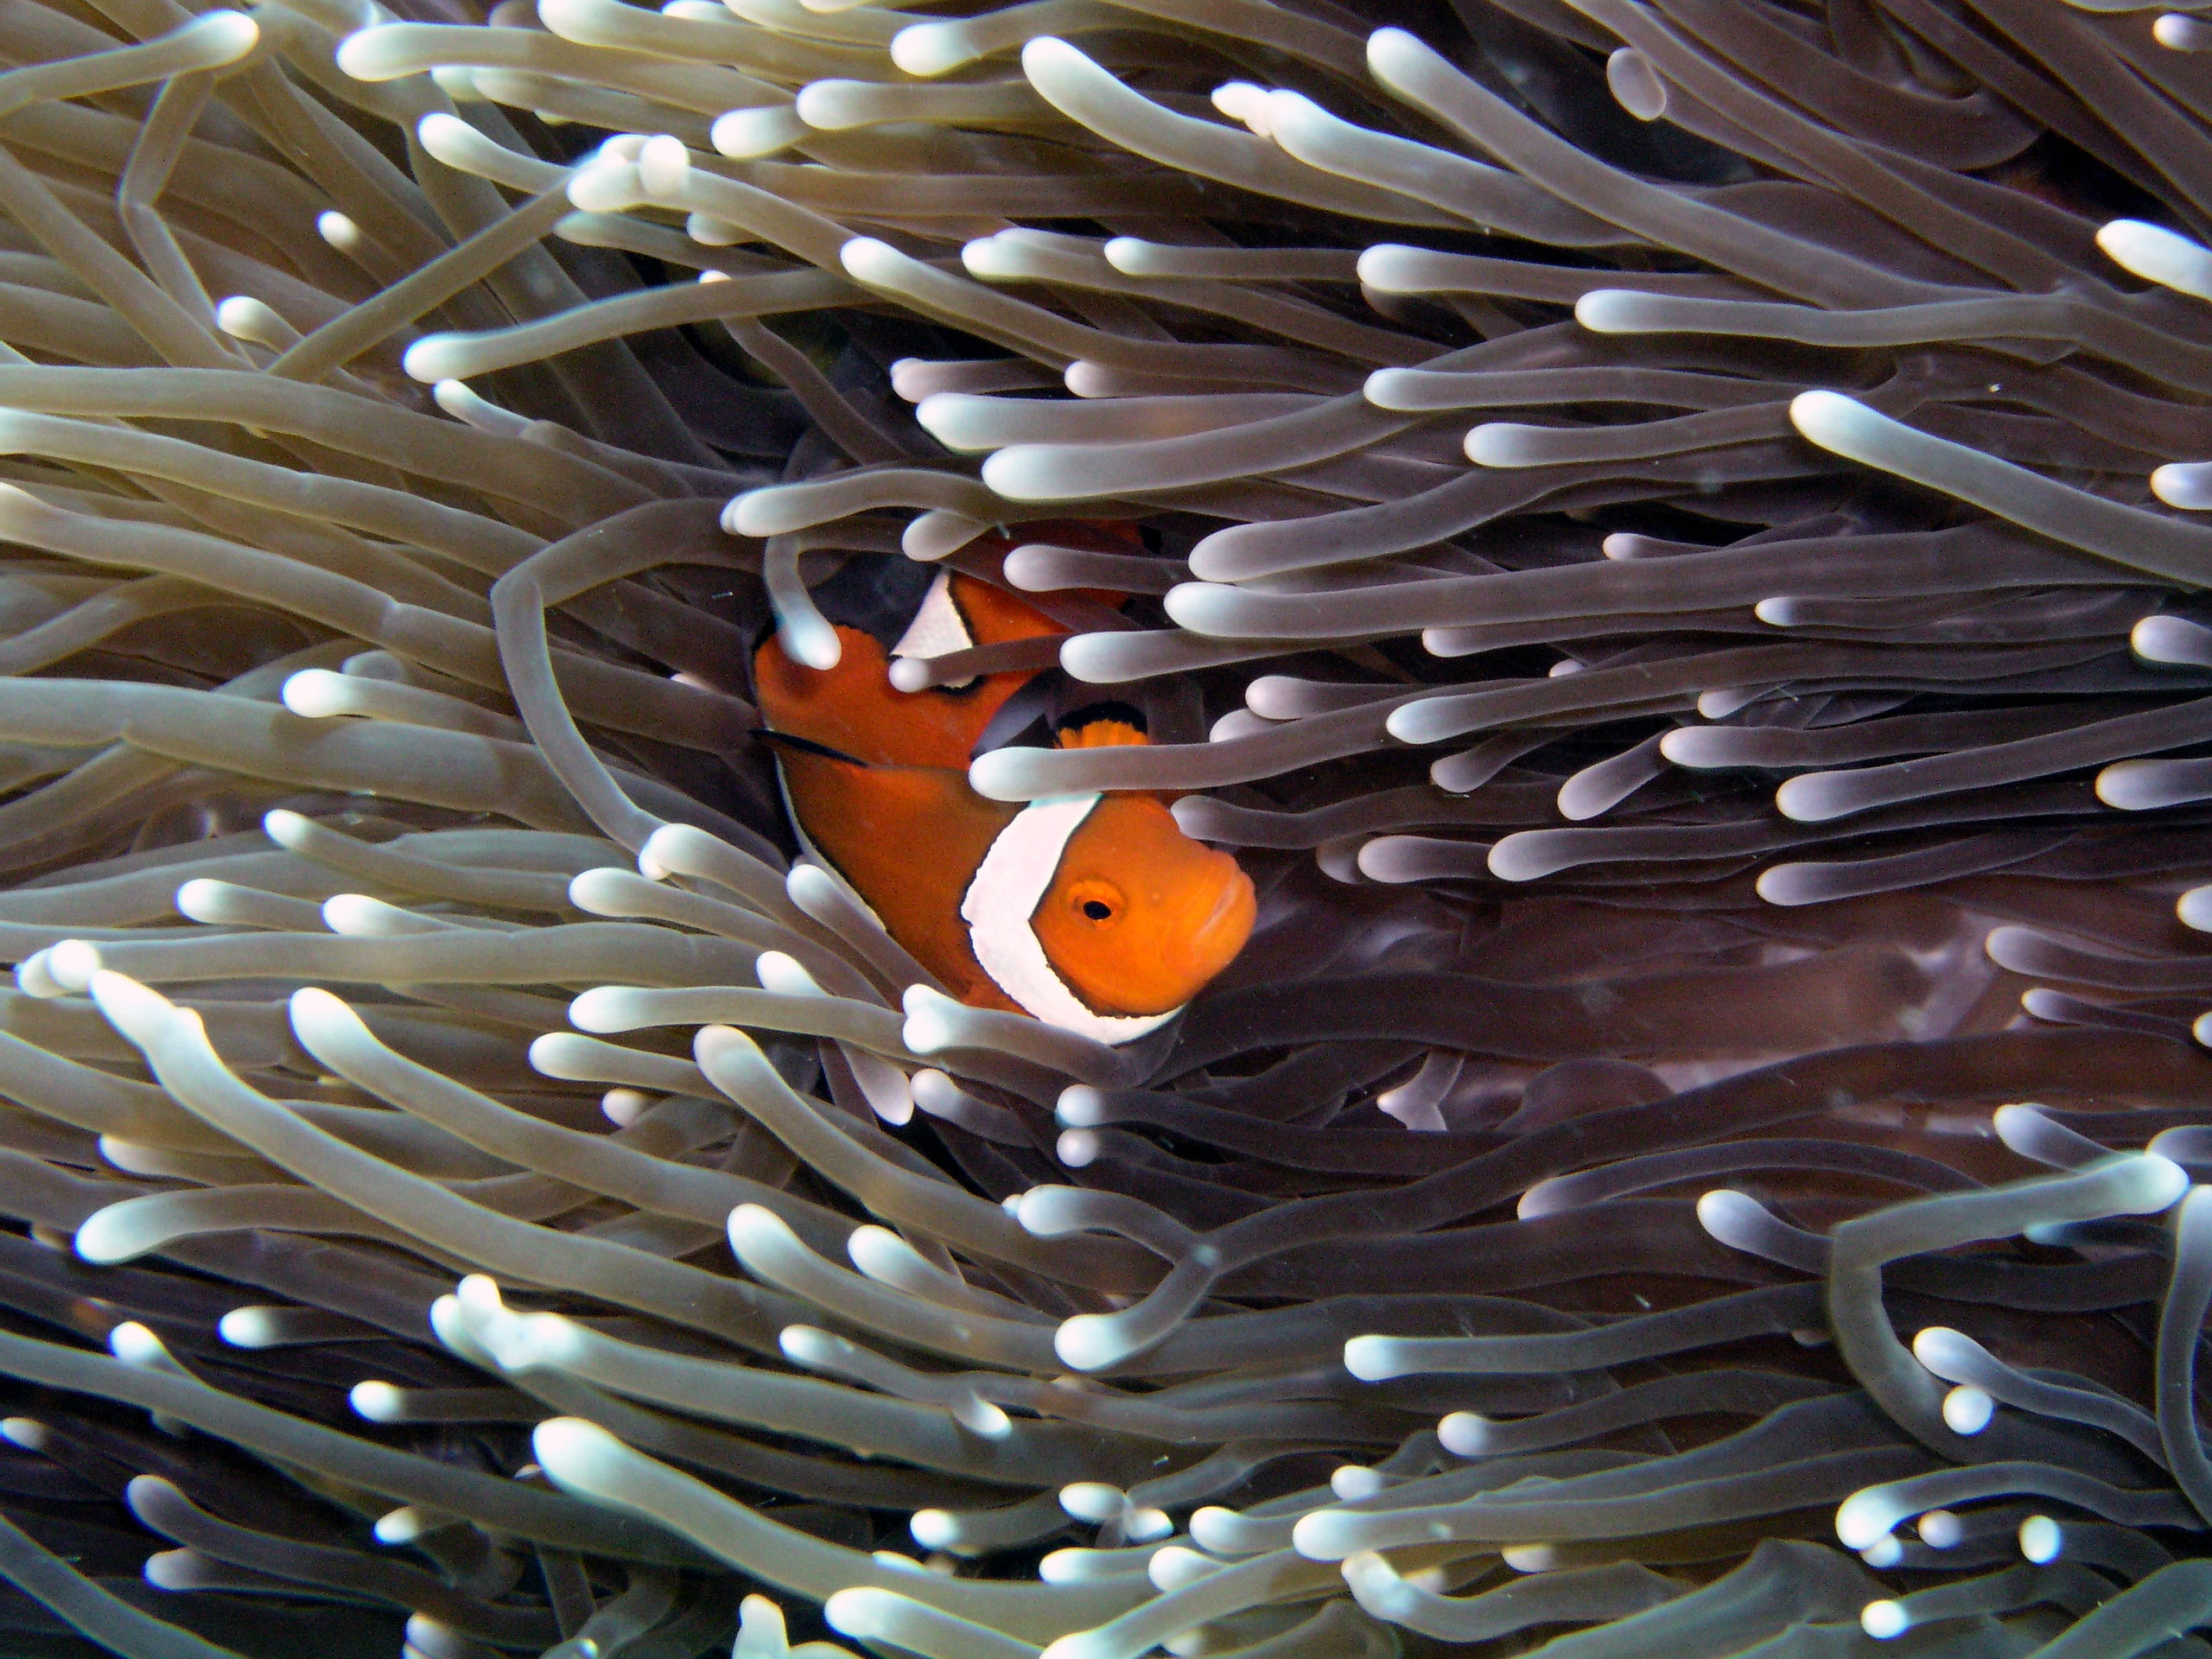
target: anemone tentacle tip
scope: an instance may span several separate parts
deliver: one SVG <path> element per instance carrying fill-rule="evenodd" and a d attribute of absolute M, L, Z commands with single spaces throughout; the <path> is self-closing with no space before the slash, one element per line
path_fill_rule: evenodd
<path fill-rule="evenodd" d="M 1816 389 L 1798 393 L 1788 404 L 1790 423 L 1802 436 L 1824 448 L 1834 448 L 1848 441 L 1847 435 L 1861 427 L 1870 413 L 1863 404 L 1841 393 Z"/>
<path fill-rule="evenodd" d="M 1129 1343 L 1120 1325 L 1110 1315 L 1077 1315 L 1062 1321 L 1055 1334 L 1052 1345 L 1058 1357 L 1078 1373 L 1099 1370 L 1116 1363 L 1131 1351 Z"/>

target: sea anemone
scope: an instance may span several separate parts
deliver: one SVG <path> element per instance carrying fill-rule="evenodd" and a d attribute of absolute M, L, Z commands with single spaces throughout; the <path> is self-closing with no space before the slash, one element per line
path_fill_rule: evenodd
<path fill-rule="evenodd" d="M 0 25 L 0 1646 L 29 1654 L 686 1659 L 885 1652 L 950 1659 L 1486 1654 L 1999 1656 L 2200 1653 L 2212 1596 L 2196 1345 L 2212 1295 L 2211 1027 L 2212 840 L 2212 30 L 2099 0 L 1479 0 L 1353 10 L 1326 0 L 1041 0 L 963 16 L 812 0 L 504 0 L 490 14 L 304 0 L 194 14 L 168 0 L 18 0 Z M 944 996 L 836 876 L 794 850 L 746 672 L 768 629 L 800 664 L 837 658 L 818 593 L 834 577 L 893 588 L 913 561 L 1020 592 L 1074 633 L 906 662 L 901 690 L 1041 670 L 1040 697 L 1133 704 L 1151 744 L 1049 748 L 1009 722 L 969 775 L 986 797 L 1162 791 L 1186 834 L 1236 850 L 1261 893 L 1252 944 L 1177 1022 L 1123 1046 Z M 1070 518 L 1122 527 L 1116 553 L 1022 531 Z"/>

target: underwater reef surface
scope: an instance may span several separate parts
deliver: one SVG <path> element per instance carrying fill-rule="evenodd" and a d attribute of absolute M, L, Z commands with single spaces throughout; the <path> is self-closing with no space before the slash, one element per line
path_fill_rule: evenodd
<path fill-rule="evenodd" d="M 0 18 L 0 1654 L 175 1659 L 1200 1656 L 2100 1659 L 2205 1653 L 2212 1585 L 2198 1347 L 2212 1289 L 2212 28 L 2188 15 L 2046 0 L 1039 0 L 975 13 L 804 1 L 267 3 L 195 13 L 168 0 L 4 0 Z M 830 602 L 908 603 L 937 566 L 1023 596 L 1069 633 L 910 660 L 906 690 L 1029 676 L 969 776 L 994 801 L 1153 791 L 1257 887 L 1252 943 L 1181 1018 L 1124 1045 L 945 998 L 842 885 L 797 854 L 747 670 L 767 630 L 801 663 L 836 658 Z M 1103 700 L 1141 714 L 1149 744 L 1051 748 L 1052 717 Z"/>

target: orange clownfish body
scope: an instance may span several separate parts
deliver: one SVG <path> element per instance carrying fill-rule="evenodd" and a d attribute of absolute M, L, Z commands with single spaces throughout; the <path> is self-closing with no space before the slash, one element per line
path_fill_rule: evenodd
<path fill-rule="evenodd" d="M 964 574 L 940 572 L 907 632 L 889 652 L 868 632 L 839 626 L 840 662 L 823 672 L 793 663 L 772 632 L 754 656 L 756 695 L 775 744 L 786 796 L 804 842 L 872 907 L 888 933 L 963 1002 L 1029 1014 L 1110 1043 L 1128 1041 L 1165 1022 L 1235 957 L 1249 935 L 1256 910 L 1253 887 L 1234 859 L 1188 838 L 1156 795 L 1067 796 L 1022 804 L 987 800 L 969 786 L 966 766 L 986 725 L 1034 672 L 994 673 L 962 685 L 900 692 L 888 677 L 893 661 L 1068 632 L 1012 595 Z M 1077 718 L 1058 734 L 1062 747 L 1145 742 L 1145 734 L 1124 720 Z"/>

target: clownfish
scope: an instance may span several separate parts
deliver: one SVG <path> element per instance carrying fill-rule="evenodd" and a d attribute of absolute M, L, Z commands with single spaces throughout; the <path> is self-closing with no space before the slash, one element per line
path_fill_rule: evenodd
<path fill-rule="evenodd" d="M 842 654 L 835 668 L 820 671 L 794 662 L 772 629 L 754 652 L 755 692 L 792 817 L 806 849 L 841 876 L 897 942 L 963 1003 L 1027 1014 L 1110 1044 L 1128 1042 L 1165 1023 L 1239 954 L 1253 928 L 1256 907 L 1253 885 L 1234 859 L 1185 836 L 1160 796 L 1139 793 L 1058 797 L 1021 804 L 988 800 L 969 787 L 966 769 L 986 727 L 1038 671 L 1007 671 L 912 692 L 895 689 L 889 672 L 895 661 L 1071 632 L 1008 593 L 962 572 L 939 569 L 902 635 L 888 652 L 873 632 L 835 624 Z M 1055 737 L 1060 747 L 1147 743 L 1135 710 L 1111 704 L 1062 718 Z"/>

